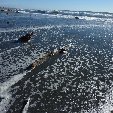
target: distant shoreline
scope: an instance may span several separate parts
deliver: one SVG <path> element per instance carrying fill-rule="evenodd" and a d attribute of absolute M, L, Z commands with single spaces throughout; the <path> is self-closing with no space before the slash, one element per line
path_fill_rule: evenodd
<path fill-rule="evenodd" d="M 34 10 L 47 11 L 56 11 L 54 12 L 61 11 L 71 11 L 69 12 L 77 11 L 75 10 L 65 10 L 67 9 L 61 10 L 57 10 L 53 9 L 49 10 L 48 8 L 48 10 L 44 9 L 43 10 L 41 9 L 37 9 L 23 8 L 16 8 L 10 7 L 0 6 L 0 11 L 3 10 L 8 11 L 9 10 L 15 12 L 13 11 L 24 10 Z M 77 9 L 78 12 L 89 12 L 98 13 L 102 13 L 113 14 L 112 12 L 109 12 L 105 11 L 107 12 L 103 11 L 105 12 L 99 11 L 86 11 L 88 10 L 84 11 L 85 10 L 81 11 L 82 10 L 78 11 Z"/>
<path fill-rule="evenodd" d="M 0 7 L 0 12 L 19 12 L 17 11 L 21 9 L 15 8 L 4 7 Z"/>

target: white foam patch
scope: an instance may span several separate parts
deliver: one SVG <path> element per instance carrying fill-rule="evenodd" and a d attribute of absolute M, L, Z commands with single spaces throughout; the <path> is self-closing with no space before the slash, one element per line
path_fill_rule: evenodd
<path fill-rule="evenodd" d="M 10 94 L 7 92 L 11 89 L 9 88 L 23 78 L 24 75 L 26 75 L 26 72 L 24 72 L 24 73 L 16 75 L 9 80 L 1 84 L 0 85 L 0 97 L 3 98 L 0 104 L 0 113 L 6 113 L 7 111 L 8 109 L 9 111 L 9 107 L 12 105 L 10 104 L 9 103 L 11 99 L 11 94 Z M 25 113 L 27 112 L 22 112 Z"/>
<path fill-rule="evenodd" d="M 6 53 L 7 52 L 11 52 L 12 50 L 22 48 L 21 46 L 17 46 L 19 47 L 15 47 L 8 50 L 6 50 L 0 53 L 0 55 Z"/>
<path fill-rule="evenodd" d="M 24 108 L 22 113 L 27 113 L 28 107 L 29 107 L 30 99 L 31 98 L 29 98 L 27 103 Z"/>
<path fill-rule="evenodd" d="M 11 32 L 24 31 L 32 30 L 45 29 L 51 29 L 55 27 L 59 28 L 66 27 L 72 27 L 70 28 L 77 27 L 83 27 L 87 28 L 88 27 L 93 27 L 91 26 L 95 27 L 93 26 L 98 27 L 100 27 L 100 25 L 97 25 L 93 24 L 95 25 L 90 24 L 92 25 L 88 25 L 84 24 L 86 25 L 69 25 L 71 26 L 67 25 L 58 25 L 44 26 L 40 27 L 38 26 L 34 26 L 27 28 L 26 27 L 16 28 L 13 29 L 13 28 L 8 29 L 0 28 L 0 32 Z M 104 25 L 104 27 L 105 27 L 105 26 Z"/>
<path fill-rule="evenodd" d="M 113 69 L 113 65 L 112 64 L 109 68 L 109 70 L 112 70 Z"/>
<path fill-rule="evenodd" d="M 24 30 L 25 31 L 32 30 L 45 29 L 49 29 L 55 27 L 53 26 L 45 26 L 41 27 L 37 26 L 31 26 L 33 27 L 25 28 L 27 27 L 23 27 L 12 29 L 14 28 L 10 29 L 12 28 L 8 29 L 6 29 L 2 28 L 1 27 L 0 32 L 12 32 L 23 31 Z"/>
<path fill-rule="evenodd" d="M 26 75 L 26 72 L 24 72 L 24 73 L 16 75 L 15 76 L 11 78 L 7 81 L 1 84 L 0 85 L 1 86 L 0 89 L 0 93 L 1 95 L 5 92 L 13 85 L 23 78 L 24 75 Z"/>
<path fill-rule="evenodd" d="M 113 87 L 107 92 L 107 93 L 105 97 L 105 104 L 100 103 L 98 110 L 98 113 L 111 113 L 113 112 Z M 92 112 L 90 113 L 97 113 L 97 111 L 96 110 L 92 110 Z M 94 111 L 96 112 L 93 112 Z M 112 112 L 111 112 L 111 111 L 112 111 Z"/>
<path fill-rule="evenodd" d="M 95 17 L 91 16 L 93 17 L 88 16 L 90 17 L 83 15 L 85 16 L 77 16 L 79 19 L 91 20 L 104 21 L 109 22 L 113 22 L 113 20 L 110 18 L 101 18 L 97 16 L 98 17 L 93 16 Z M 76 16 L 70 15 L 66 15 L 58 14 L 51 14 L 53 15 L 49 14 L 39 14 L 44 16 L 45 15 L 52 18 L 64 18 L 69 19 L 67 18 L 71 19 L 75 19 Z M 47 17 L 46 16 L 46 18 L 47 18 Z"/>
<path fill-rule="evenodd" d="M 27 12 L 23 10 L 24 11 L 21 10 L 17 12 L 20 12 L 18 13 L 29 14 L 29 12 Z"/>
<path fill-rule="evenodd" d="M 10 106 L 9 104 L 11 97 L 11 95 L 7 93 L 5 93 L 1 95 L 0 93 L 1 98 L 2 97 L 6 97 L 1 101 L 0 106 L 0 113 L 6 113 L 8 110 Z"/>

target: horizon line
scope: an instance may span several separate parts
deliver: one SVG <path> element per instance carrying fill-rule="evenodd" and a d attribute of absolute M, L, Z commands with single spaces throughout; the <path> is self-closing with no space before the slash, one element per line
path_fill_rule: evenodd
<path fill-rule="evenodd" d="M 55 11 L 53 10 L 58 11 L 73 11 L 86 12 L 84 11 L 89 12 L 102 13 L 108 13 L 113 14 L 113 12 L 103 11 L 99 11 L 85 10 L 76 10 L 62 9 L 44 9 L 38 8 L 40 9 L 36 8 L 20 8 L 8 6 L 0 6 L 0 8 L 4 8 L 17 9 L 30 10 L 45 10 L 43 11 L 48 10 Z"/>

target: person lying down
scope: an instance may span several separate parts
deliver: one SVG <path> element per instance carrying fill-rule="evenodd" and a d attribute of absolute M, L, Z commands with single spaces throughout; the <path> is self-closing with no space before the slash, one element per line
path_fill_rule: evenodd
<path fill-rule="evenodd" d="M 65 54 L 67 53 L 67 49 L 69 48 L 65 47 L 63 48 L 59 48 L 59 49 L 55 51 L 51 51 L 44 55 L 43 57 L 36 60 L 27 67 L 26 70 L 34 69 L 35 67 L 41 64 L 51 57 L 56 55 Z"/>

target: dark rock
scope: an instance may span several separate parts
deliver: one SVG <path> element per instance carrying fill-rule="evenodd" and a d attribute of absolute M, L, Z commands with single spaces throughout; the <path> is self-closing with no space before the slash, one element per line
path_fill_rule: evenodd
<path fill-rule="evenodd" d="M 9 24 L 9 22 L 6 23 Z"/>
<path fill-rule="evenodd" d="M 10 9 L 6 10 L 10 12 L 12 10 Z"/>
<path fill-rule="evenodd" d="M 2 12 L 5 10 L 1 9 Z"/>
<path fill-rule="evenodd" d="M 75 19 L 79 19 L 79 17 L 75 17 Z"/>
<path fill-rule="evenodd" d="M 49 14 L 58 14 L 59 12 L 54 10 L 55 11 L 53 11 Z"/>
<path fill-rule="evenodd" d="M 4 100 L 4 97 L 0 97 L 0 102 L 1 102 L 3 98 Z"/>
<path fill-rule="evenodd" d="M 39 13 L 45 14 L 47 12 L 45 11 L 37 10 L 38 14 Z"/>

